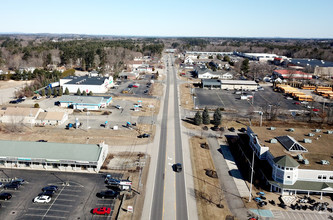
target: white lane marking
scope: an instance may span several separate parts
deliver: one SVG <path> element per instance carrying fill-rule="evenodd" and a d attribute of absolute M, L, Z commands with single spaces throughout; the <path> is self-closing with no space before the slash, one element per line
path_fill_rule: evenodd
<path fill-rule="evenodd" d="M 45 216 L 44 215 L 30 214 L 26 214 L 24 215 L 31 216 L 37 216 L 45 218 Z M 66 217 L 58 216 L 53 216 L 49 215 L 46 217 L 50 217 L 57 218 L 66 219 Z"/>

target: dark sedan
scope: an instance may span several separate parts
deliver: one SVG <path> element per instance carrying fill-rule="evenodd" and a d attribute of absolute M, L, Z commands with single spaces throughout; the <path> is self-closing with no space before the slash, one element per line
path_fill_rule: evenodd
<path fill-rule="evenodd" d="M 3 200 L 8 200 L 12 198 L 12 195 L 9 193 L 1 193 L 0 195 L 0 199 Z"/>
<path fill-rule="evenodd" d="M 104 198 L 110 198 L 114 199 L 112 198 L 117 198 L 119 194 L 119 192 L 111 190 L 106 190 L 108 191 L 103 191 L 97 194 L 97 197 Z"/>

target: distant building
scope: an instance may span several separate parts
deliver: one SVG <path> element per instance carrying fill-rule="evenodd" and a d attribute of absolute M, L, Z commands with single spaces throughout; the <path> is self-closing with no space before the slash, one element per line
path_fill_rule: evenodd
<path fill-rule="evenodd" d="M 188 64 L 193 65 L 194 62 L 192 58 L 190 57 L 185 57 L 184 62 L 184 64 Z"/>
<path fill-rule="evenodd" d="M 8 141 L 0 140 L 0 167 L 15 169 L 33 169 L 55 171 L 63 171 L 94 172 L 98 173 L 107 156 L 108 150 L 108 146 L 103 142 L 97 145 L 91 144 L 82 144 L 39 142 L 17 141 Z"/>
<path fill-rule="evenodd" d="M 62 86 L 64 92 L 65 91 L 67 87 L 70 93 L 76 93 L 79 88 L 81 92 L 86 91 L 86 93 L 92 92 L 95 94 L 101 93 L 105 93 L 109 90 L 108 89 L 112 87 L 114 83 L 113 81 L 113 77 L 112 76 L 106 77 L 102 77 L 82 76 L 69 76 L 62 79 L 60 79 L 60 86 Z"/>
<path fill-rule="evenodd" d="M 174 53 L 178 50 L 177 49 L 173 49 L 169 48 L 170 49 L 166 49 L 165 52 L 168 53 Z"/>
<path fill-rule="evenodd" d="M 287 59 L 287 57 L 283 56 L 275 55 L 277 54 L 260 53 L 246 53 L 236 52 L 236 50 L 233 54 L 237 56 L 243 57 L 249 59 L 249 60 L 253 60 L 261 62 L 274 61 L 275 58 L 277 57 L 283 59 Z"/>
<path fill-rule="evenodd" d="M 149 73 L 153 72 L 154 67 L 148 64 L 142 64 L 142 65 L 134 69 L 136 70 L 133 71 L 137 71 L 141 73 Z"/>
<path fill-rule="evenodd" d="M 79 96 L 69 95 L 65 95 L 60 98 L 59 102 L 61 107 L 70 107 L 74 109 L 78 109 L 83 110 L 83 109 L 94 110 L 98 110 L 98 109 L 107 107 L 112 101 L 112 97 L 91 96 Z"/>
<path fill-rule="evenodd" d="M 120 73 L 119 74 L 119 78 L 124 79 L 134 80 L 138 78 L 139 76 L 139 71 L 134 71 L 128 72 L 124 71 Z"/>
<path fill-rule="evenodd" d="M 275 76 L 275 78 L 280 77 L 278 78 L 287 79 L 295 79 L 308 80 L 312 79 L 312 74 L 306 73 L 305 73 L 301 71 L 293 70 L 281 69 L 279 70 L 274 70 L 273 72 L 273 76 Z"/>
<path fill-rule="evenodd" d="M 258 89 L 258 83 L 254 82 L 256 81 L 240 80 L 221 80 L 221 89 L 228 90 L 248 90 L 253 91 Z"/>

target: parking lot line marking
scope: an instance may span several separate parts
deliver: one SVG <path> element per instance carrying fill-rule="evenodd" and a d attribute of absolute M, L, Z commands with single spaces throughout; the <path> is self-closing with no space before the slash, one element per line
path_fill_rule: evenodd
<path fill-rule="evenodd" d="M 67 213 L 71 211 L 60 210 L 56 210 L 52 209 L 49 211 L 56 212 L 60 212 Z"/>
<path fill-rule="evenodd" d="M 53 206 L 59 206 L 68 207 L 72 207 L 72 205 L 68 205 L 58 204 L 53 204 Z"/>
<path fill-rule="evenodd" d="M 61 196 L 66 196 L 79 197 L 78 195 L 74 195 L 70 194 L 62 193 Z"/>
<path fill-rule="evenodd" d="M 27 208 L 30 210 L 47 210 L 47 208 L 44 209 L 40 208 Z"/>
<path fill-rule="evenodd" d="M 69 201 L 74 202 L 76 200 L 63 199 L 61 199 L 57 198 L 58 201 Z"/>
<path fill-rule="evenodd" d="M 43 217 L 44 219 L 45 215 L 43 216 L 44 215 L 32 214 L 28 214 L 30 213 L 24 215 L 32 216 L 36 216 Z M 66 217 L 58 216 L 54 216 L 48 215 L 47 217 L 59 218 L 66 219 Z"/>
<path fill-rule="evenodd" d="M 63 187 L 60 191 L 59 193 L 50 206 L 44 215 L 43 218 L 45 218 L 45 217 L 55 202 L 65 187 Z"/>
<path fill-rule="evenodd" d="M 221 102 L 223 106 L 224 107 L 225 107 L 224 103 L 220 97 L 216 91 L 216 93 Z"/>
<path fill-rule="evenodd" d="M 81 192 L 81 190 L 76 190 L 66 189 L 63 191 L 70 192 Z"/>

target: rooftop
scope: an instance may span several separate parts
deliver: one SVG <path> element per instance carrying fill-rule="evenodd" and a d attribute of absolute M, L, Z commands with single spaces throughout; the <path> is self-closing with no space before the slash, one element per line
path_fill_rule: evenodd
<path fill-rule="evenodd" d="M 291 59 L 290 62 L 296 65 L 306 66 L 308 65 L 313 67 L 317 66 L 322 67 L 333 67 L 333 62 L 326 61 L 314 59 Z"/>
<path fill-rule="evenodd" d="M 40 110 L 39 108 L 35 108 L 15 107 L 7 107 L 7 108 L 4 113 L 4 115 L 11 116 L 37 116 L 37 115 Z"/>
<path fill-rule="evenodd" d="M 71 81 L 64 83 L 67 84 L 72 84 L 89 85 L 102 85 L 106 79 L 109 79 L 109 77 L 100 77 L 82 76 L 69 76 L 64 78 L 65 79 L 72 79 Z"/>
<path fill-rule="evenodd" d="M 40 112 L 37 118 L 37 120 L 62 120 L 65 114 L 64 112 Z"/>
<path fill-rule="evenodd" d="M 278 127 L 274 130 L 270 130 L 266 127 L 255 127 L 251 127 L 251 128 L 259 140 L 260 144 L 269 147 L 270 152 L 274 157 L 278 157 L 288 155 L 295 159 L 297 161 L 296 155 L 300 153 L 303 157 L 309 161 L 308 165 L 301 163 L 299 168 L 309 169 L 328 170 L 333 170 L 333 157 L 332 159 L 333 151 L 332 143 L 333 141 L 333 134 L 327 134 L 327 129 L 322 129 L 319 133 L 314 132 L 314 129 L 301 127 L 299 128 L 294 128 L 294 132 L 287 131 L 288 128 L 284 127 Z M 285 136 L 287 135 L 293 137 L 294 139 L 302 144 L 302 146 L 308 150 L 308 152 L 296 152 L 288 151 L 282 144 L 278 143 L 269 143 L 269 140 L 281 136 Z M 321 165 L 320 160 L 328 160 L 330 163 L 330 165 Z M 306 139 L 311 139 L 313 143 L 304 143 L 303 140 Z M 312 137 L 308 136 L 309 132 L 310 133 L 316 134 Z"/>
<path fill-rule="evenodd" d="M 246 85 L 257 85 L 259 84 L 254 81 L 244 80 L 221 80 L 221 84 L 231 84 Z"/>
<path fill-rule="evenodd" d="M 104 102 L 106 100 L 110 99 L 111 97 L 93 96 L 80 96 L 68 95 L 64 95 L 63 97 L 62 95 L 59 101 L 59 102 L 63 102 L 85 104 L 100 104 Z"/>
<path fill-rule="evenodd" d="M 8 141 L 0 140 L 0 157 L 15 157 L 29 159 L 35 158 L 55 160 L 63 160 L 86 161 L 98 161 L 98 159 L 102 149 L 98 145 L 88 144 L 75 144 L 61 143 L 39 142 L 17 141 Z"/>

